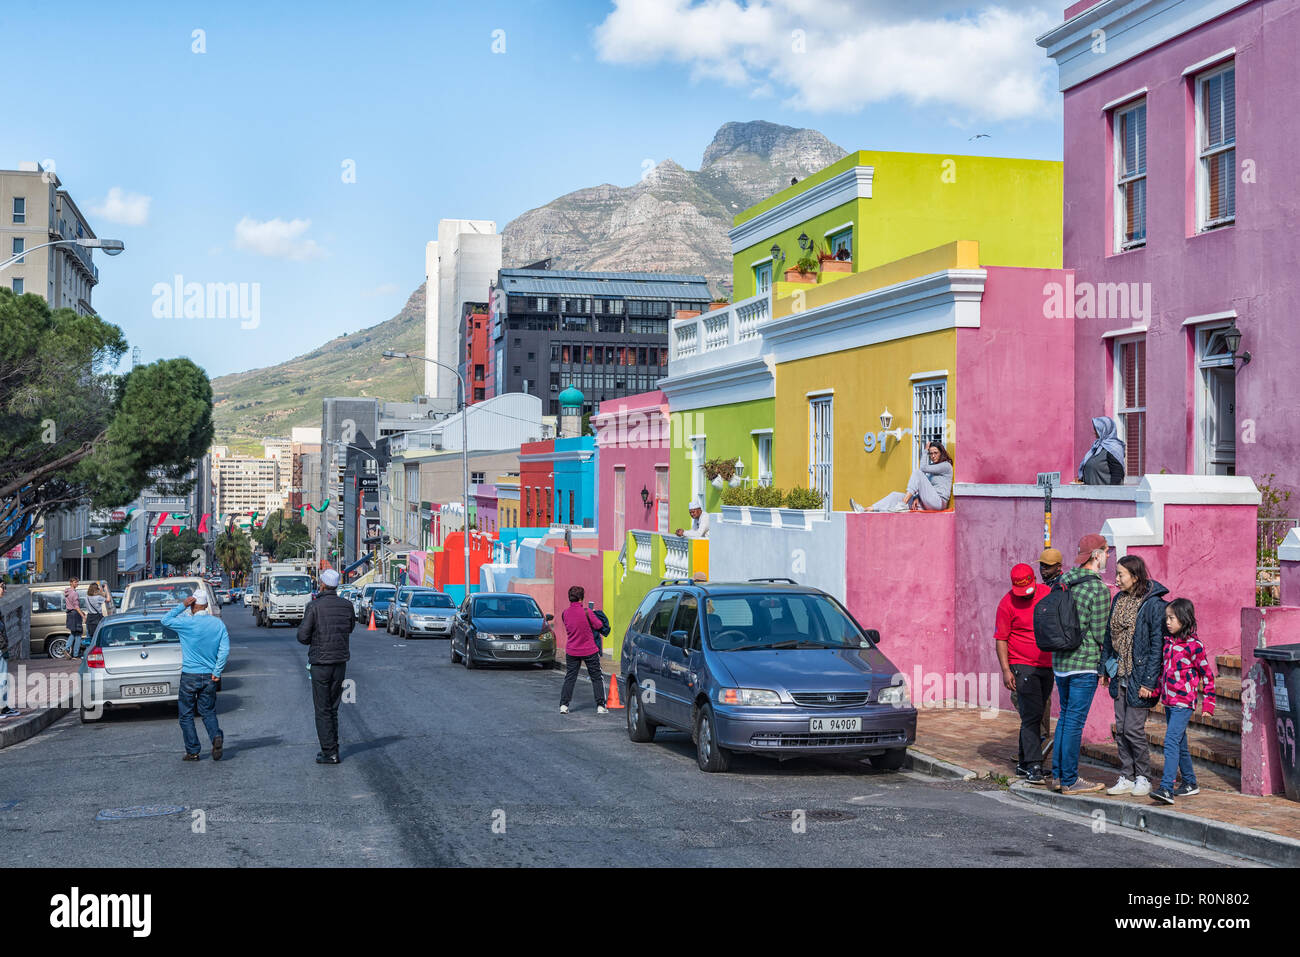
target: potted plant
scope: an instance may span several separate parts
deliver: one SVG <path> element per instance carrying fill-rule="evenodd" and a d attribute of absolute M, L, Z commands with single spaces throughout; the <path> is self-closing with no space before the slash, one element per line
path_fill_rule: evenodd
<path fill-rule="evenodd" d="M 723 521 L 744 524 L 749 524 L 749 506 L 753 505 L 754 495 L 754 489 L 739 487 L 727 487 L 722 490 L 721 496 Z"/>
<path fill-rule="evenodd" d="M 731 479 L 735 474 L 735 460 L 727 459 L 715 459 L 704 462 L 705 477 L 715 488 L 722 489 Z"/>
<path fill-rule="evenodd" d="M 809 512 L 821 511 L 823 504 L 823 495 L 818 489 L 796 487 L 789 490 L 785 495 L 783 506 L 779 511 L 782 527 L 807 528 L 810 520 Z"/>
<path fill-rule="evenodd" d="M 819 251 L 819 262 L 822 273 L 848 273 L 852 271 L 852 263 L 846 248 L 842 247 L 838 252 L 833 252 L 827 247 L 822 247 Z"/>
<path fill-rule="evenodd" d="M 785 271 L 785 281 L 790 282 L 815 283 L 819 267 L 819 262 L 816 256 L 811 250 L 798 260 L 795 267 Z"/>
<path fill-rule="evenodd" d="M 753 497 L 748 510 L 750 524 L 768 526 L 777 526 L 777 511 L 784 497 L 783 492 L 778 488 L 766 486 L 757 486 L 748 490 Z"/>
<path fill-rule="evenodd" d="M 718 297 L 713 299 L 710 303 L 709 310 L 713 311 L 725 308 L 730 305 L 730 301 L 725 298 Z"/>

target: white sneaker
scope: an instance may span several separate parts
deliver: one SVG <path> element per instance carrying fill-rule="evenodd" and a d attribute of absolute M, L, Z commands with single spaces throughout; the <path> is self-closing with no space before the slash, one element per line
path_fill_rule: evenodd
<path fill-rule="evenodd" d="M 1117 783 L 1108 789 L 1106 793 L 1113 796 L 1118 795 L 1130 794 L 1134 793 L 1134 782 L 1128 780 L 1125 776 L 1121 775 Z"/>
<path fill-rule="evenodd" d="M 596 710 L 596 714 L 607 714 L 609 713 L 608 709 L 604 706 L 598 706 Z"/>
<path fill-rule="evenodd" d="M 1151 785 L 1147 778 L 1142 776 L 1138 776 L 1133 786 L 1132 793 L 1135 797 L 1145 796 L 1150 794 L 1151 790 Z"/>
<path fill-rule="evenodd" d="M 561 714 L 569 714 L 569 709 L 567 705 L 561 705 L 559 710 Z"/>

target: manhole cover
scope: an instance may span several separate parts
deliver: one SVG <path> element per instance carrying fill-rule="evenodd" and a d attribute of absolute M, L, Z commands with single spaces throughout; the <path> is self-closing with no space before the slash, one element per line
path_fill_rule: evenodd
<path fill-rule="evenodd" d="M 802 813 L 805 821 L 824 822 L 835 822 L 855 819 L 856 815 L 850 812 L 830 809 L 789 809 L 764 812 L 759 816 L 770 820 L 791 821 L 796 813 Z"/>
<path fill-rule="evenodd" d="M 101 809 L 96 816 L 96 821 L 110 821 L 153 817 L 181 813 L 186 809 L 181 806 L 159 805 Z"/>

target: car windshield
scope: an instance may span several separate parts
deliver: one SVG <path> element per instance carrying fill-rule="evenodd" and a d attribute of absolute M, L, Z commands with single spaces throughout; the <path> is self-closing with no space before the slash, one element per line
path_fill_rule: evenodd
<path fill-rule="evenodd" d="M 410 608 L 454 608 L 454 602 L 450 596 L 443 594 L 435 594 L 417 593 L 410 599 Z"/>
<path fill-rule="evenodd" d="M 194 594 L 198 586 L 193 583 L 172 583 L 168 584 L 151 585 L 147 588 L 133 589 L 126 610 L 139 609 L 160 605 L 172 605 L 180 603 Z"/>
<path fill-rule="evenodd" d="M 162 625 L 160 621 L 152 620 L 118 623 L 114 623 L 110 620 L 101 626 L 96 633 L 96 643 L 104 648 L 179 642 L 179 635 L 170 628 Z"/>
<path fill-rule="evenodd" d="M 707 599 L 706 610 L 709 646 L 716 651 L 737 651 L 806 648 L 848 648 L 871 647 L 867 638 L 836 602 L 824 595 L 758 593 L 758 594 L 717 596 Z"/>
<path fill-rule="evenodd" d="M 311 579 L 305 575 L 291 575 L 289 576 L 277 576 L 270 579 L 269 588 L 271 594 L 282 595 L 305 595 L 311 593 Z"/>
<path fill-rule="evenodd" d="M 374 604 L 387 604 L 391 603 L 395 595 L 395 589 L 377 589 L 372 595 L 371 599 Z"/>
<path fill-rule="evenodd" d="M 502 597 L 480 598 L 475 601 L 473 613 L 474 617 L 487 618 L 541 618 L 542 614 L 538 605 L 533 599 L 523 596 L 517 597 Z"/>

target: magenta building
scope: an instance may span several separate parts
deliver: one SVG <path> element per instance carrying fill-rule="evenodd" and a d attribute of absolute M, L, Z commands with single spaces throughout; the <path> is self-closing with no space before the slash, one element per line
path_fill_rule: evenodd
<path fill-rule="evenodd" d="M 1057 63 L 1064 100 L 1064 267 L 1074 270 L 1074 286 L 1061 297 L 1075 321 L 1074 449 L 1076 464 L 1092 441 L 1091 417 L 1104 414 L 1115 417 L 1127 446 L 1129 482 L 1151 473 L 1242 474 L 1294 489 L 1300 486 L 1300 419 L 1292 414 L 1299 390 L 1289 368 L 1300 344 L 1300 324 L 1295 315 L 1300 213 L 1300 126 L 1293 113 L 1300 82 L 1300 5 L 1291 0 L 1085 0 L 1066 9 L 1064 23 L 1037 41 Z"/>

